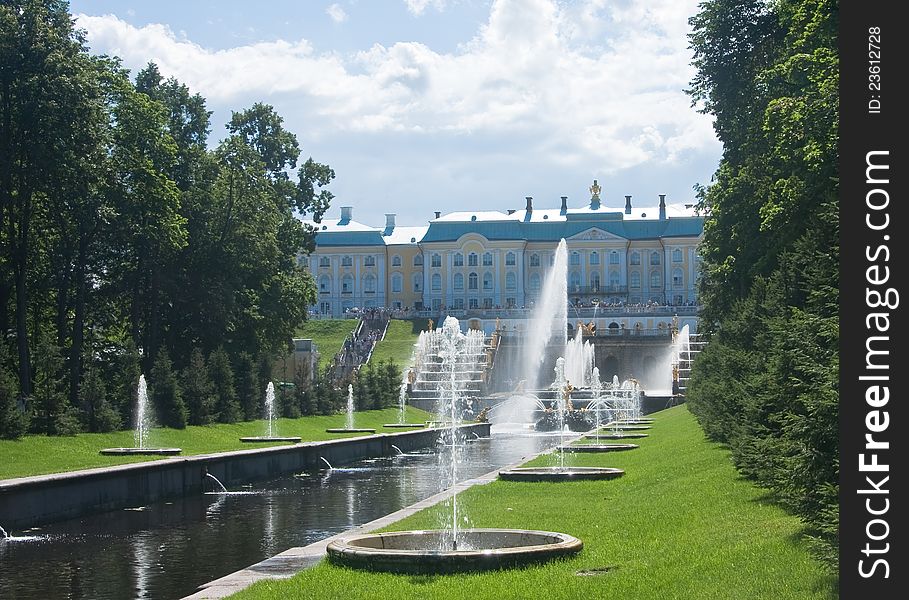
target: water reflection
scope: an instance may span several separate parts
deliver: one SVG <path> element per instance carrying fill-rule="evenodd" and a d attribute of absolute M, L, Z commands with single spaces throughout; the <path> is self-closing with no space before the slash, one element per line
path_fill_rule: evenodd
<path fill-rule="evenodd" d="M 359 462 L 326 471 L 315 471 L 255 484 L 253 488 L 202 494 L 175 500 L 68 521 L 17 534 L 35 536 L 26 542 L 0 542 L 0 597 L 26 600 L 54 598 L 93 599 L 145 598 L 162 599 L 179 598 L 194 592 L 199 585 L 245 567 L 291 547 L 312 543 L 402 508 L 438 492 L 440 477 L 434 453 L 415 452 Z M 463 479 L 474 477 L 553 445 L 558 438 L 513 432 L 495 435 L 489 443 L 467 444 L 465 464 L 460 473 Z"/>

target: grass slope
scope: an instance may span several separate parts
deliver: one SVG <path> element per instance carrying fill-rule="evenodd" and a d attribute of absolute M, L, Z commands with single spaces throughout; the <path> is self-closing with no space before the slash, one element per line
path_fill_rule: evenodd
<path fill-rule="evenodd" d="M 320 354 L 319 361 L 319 367 L 324 368 L 341 348 L 347 335 L 355 329 L 359 322 L 357 319 L 325 319 L 306 321 L 298 330 L 295 337 L 313 340 Z"/>
<path fill-rule="evenodd" d="M 81 434 L 71 437 L 28 436 L 16 441 L 0 440 L 0 479 L 4 479 L 153 460 L 158 459 L 150 457 L 129 457 L 103 456 L 98 453 L 101 448 L 134 446 L 132 431 L 121 431 L 104 434 Z M 246 444 L 239 441 L 239 437 L 263 435 L 266 427 L 264 420 L 231 424 L 218 424 L 206 426 L 190 426 L 183 430 L 161 428 L 152 430 L 149 445 L 163 447 L 178 447 L 183 449 L 182 456 L 220 452 L 281 444 Z M 341 428 L 345 426 L 346 414 L 327 416 L 311 416 L 298 419 L 277 419 L 276 428 L 279 436 L 300 436 L 304 442 L 350 437 L 364 434 L 333 434 L 324 432 L 328 428 Z M 355 416 L 355 426 L 365 428 L 375 428 L 378 434 L 383 432 L 382 424 L 397 422 L 399 413 L 397 407 L 382 410 L 357 412 Z M 422 422 L 430 418 L 429 413 L 407 406 L 407 422 Z M 399 430 L 385 429 L 386 433 Z"/>
<path fill-rule="evenodd" d="M 324 562 L 285 581 L 263 581 L 231 597 L 235 600 L 301 598 L 494 599 L 541 598 L 553 599 L 622 598 L 637 600 L 783 599 L 800 600 L 837 598 L 836 578 L 810 557 L 800 538 L 800 522 L 770 502 L 765 491 L 740 477 L 731 465 L 728 450 L 707 441 L 684 405 L 659 413 L 650 437 L 634 441 L 641 447 L 631 452 L 565 455 L 566 464 L 626 468 L 625 477 L 605 482 L 535 483 L 498 482 L 473 488 L 458 497 L 471 526 L 539 529 L 565 532 L 582 538 L 586 547 L 577 558 L 518 570 L 455 576 L 402 576 L 366 573 L 334 567 Z M 424 511 L 395 525 L 393 529 L 437 528 L 443 506 Z M 554 464 L 559 458 L 546 454 L 533 464 Z M 581 576 L 579 570 L 607 569 L 603 575 Z"/>
<path fill-rule="evenodd" d="M 402 320 L 391 319 L 385 338 L 377 343 L 370 360 L 377 363 L 389 359 L 396 363 L 399 368 L 403 370 L 409 367 L 414 344 L 416 343 L 420 332 L 426 328 L 427 320 L 423 319 Z"/>

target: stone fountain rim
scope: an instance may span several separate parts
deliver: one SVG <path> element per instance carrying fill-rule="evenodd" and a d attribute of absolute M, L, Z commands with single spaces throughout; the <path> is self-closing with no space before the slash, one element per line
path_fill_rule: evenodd
<path fill-rule="evenodd" d="M 472 550 L 453 550 L 449 551 L 390 548 L 374 548 L 355 545 L 352 543 L 359 540 L 425 536 L 429 535 L 438 536 L 446 532 L 442 530 L 413 530 L 346 536 L 329 543 L 326 549 L 329 561 L 353 568 L 362 568 L 375 571 L 406 573 L 437 572 L 463 572 L 480 571 L 522 566 L 576 554 L 583 549 L 583 541 L 568 534 L 547 531 L 497 528 L 462 529 L 460 533 L 496 535 L 534 536 L 557 539 L 557 542 Z"/>
<path fill-rule="evenodd" d="M 630 450 L 639 448 L 638 444 L 589 444 L 567 445 L 556 446 L 556 452 L 564 452 L 591 453 Z"/>
<path fill-rule="evenodd" d="M 248 436 L 239 438 L 241 442 L 248 443 L 263 442 L 261 443 L 270 442 L 288 442 L 297 443 L 301 442 L 302 438 L 295 436 Z"/>
<path fill-rule="evenodd" d="M 499 471 L 499 478 L 509 481 L 541 482 L 564 481 L 599 480 L 606 480 L 620 477 L 625 474 L 624 469 L 609 467 L 565 467 L 552 466 L 548 467 L 518 467 Z"/>
<path fill-rule="evenodd" d="M 377 431 L 372 428 L 330 428 L 325 430 L 328 433 L 374 433 Z"/>
<path fill-rule="evenodd" d="M 182 452 L 182 448 L 131 448 L 124 447 L 120 448 L 108 448 L 102 449 L 98 452 L 103 455 L 125 455 L 176 455 Z"/>

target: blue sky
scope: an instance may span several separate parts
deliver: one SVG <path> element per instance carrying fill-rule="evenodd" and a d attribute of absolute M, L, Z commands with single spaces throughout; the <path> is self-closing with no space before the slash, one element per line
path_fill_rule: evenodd
<path fill-rule="evenodd" d="M 687 40 L 687 20 L 696 10 L 697 0 L 356 0 L 254 3 L 235 1 L 138 2 L 105 0 L 81 0 L 70 3 L 78 25 L 87 31 L 92 52 L 118 55 L 133 72 L 153 59 L 166 76 L 174 76 L 207 99 L 212 115 L 213 144 L 223 136 L 230 113 L 260 101 L 273 104 L 300 141 L 304 156 L 332 165 L 338 175 L 330 187 L 336 197 L 329 215 L 336 215 L 340 205 L 353 205 L 356 220 L 380 226 L 385 212 L 397 212 L 399 224 L 424 224 L 435 211 L 523 208 L 525 196 L 533 196 L 536 207 L 558 207 L 560 195 L 568 195 L 571 207 L 586 203 L 591 180 L 598 179 L 608 206 L 624 206 L 624 195 L 632 194 L 636 206 L 654 205 L 659 193 L 676 202 L 692 201 L 695 183 L 708 183 L 722 151 L 707 116 L 696 113 L 683 91 L 693 74 Z"/>

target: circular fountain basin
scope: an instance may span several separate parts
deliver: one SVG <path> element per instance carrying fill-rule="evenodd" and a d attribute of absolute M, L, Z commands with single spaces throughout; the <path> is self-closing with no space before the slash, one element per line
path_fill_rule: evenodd
<path fill-rule="evenodd" d="M 620 433 L 611 433 L 589 434 L 585 435 L 583 439 L 605 439 L 609 440 L 622 439 L 632 439 L 649 437 L 647 433 Z"/>
<path fill-rule="evenodd" d="M 331 433 L 375 433 L 376 429 L 364 428 L 331 428 L 324 431 Z"/>
<path fill-rule="evenodd" d="M 597 453 L 604 452 L 623 451 L 635 449 L 639 447 L 637 444 L 581 444 L 575 445 L 556 446 L 556 451 L 560 452 L 575 453 Z"/>
<path fill-rule="evenodd" d="M 617 421 L 623 425 L 650 425 L 654 423 L 653 419 L 642 418 L 640 419 L 633 419 L 623 420 Z"/>
<path fill-rule="evenodd" d="M 383 424 L 383 428 L 424 428 L 426 425 L 423 423 L 391 423 L 387 424 Z"/>
<path fill-rule="evenodd" d="M 327 547 L 328 561 L 336 565 L 366 570 L 408 574 L 472 572 L 518 567 L 576 555 L 583 547 L 582 541 L 567 534 L 543 531 L 498 529 L 466 529 L 458 532 L 458 550 L 440 550 L 443 540 L 448 532 L 438 530 L 397 532 L 361 535 L 332 541 Z"/>
<path fill-rule="evenodd" d="M 520 467 L 511 469 L 499 471 L 499 479 L 510 481 L 537 482 L 555 482 L 585 480 L 604 480 L 617 478 L 624 475 L 624 470 L 616 468 L 600 467 Z"/>
<path fill-rule="evenodd" d="M 239 441 L 246 443 L 259 443 L 278 442 L 297 443 L 301 441 L 301 437 L 259 436 L 252 437 L 241 437 Z"/>
<path fill-rule="evenodd" d="M 652 429 L 650 425 L 644 425 L 626 424 L 622 423 L 616 426 L 608 426 L 603 429 L 614 431 L 616 430 L 621 431 L 639 431 Z"/>
<path fill-rule="evenodd" d="M 108 448 L 100 450 L 100 454 L 105 455 L 142 455 L 159 456 L 176 455 L 181 453 L 183 449 L 177 448 Z"/>

